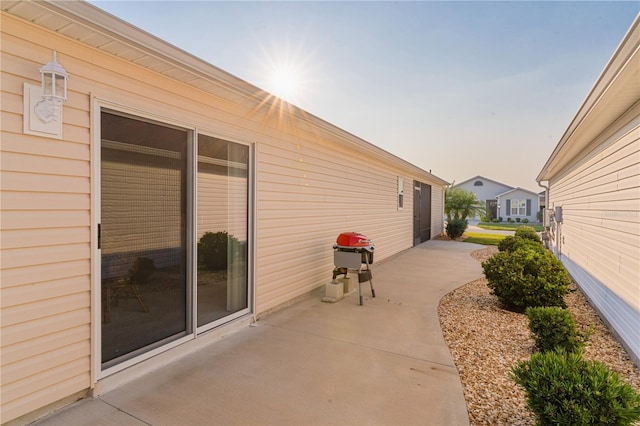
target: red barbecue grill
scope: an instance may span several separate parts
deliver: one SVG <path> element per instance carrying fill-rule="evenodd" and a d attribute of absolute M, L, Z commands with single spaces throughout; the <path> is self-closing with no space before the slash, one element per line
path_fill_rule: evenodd
<path fill-rule="evenodd" d="M 373 255 L 375 247 L 371 240 L 365 236 L 356 232 L 344 232 L 337 237 L 336 244 L 333 245 L 334 251 L 334 263 L 333 280 L 343 273 L 346 279 L 349 270 L 354 270 L 358 272 L 359 295 L 359 303 L 363 306 L 363 298 L 361 288 L 361 283 L 369 281 L 373 298 L 375 295 L 375 291 L 373 287 L 370 266 L 373 262 Z M 363 270 L 363 264 L 365 265 Z"/>

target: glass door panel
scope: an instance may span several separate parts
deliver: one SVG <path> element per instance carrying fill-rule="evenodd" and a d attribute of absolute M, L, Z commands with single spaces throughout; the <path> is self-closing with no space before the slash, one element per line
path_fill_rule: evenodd
<path fill-rule="evenodd" d="M 187 307 L 187 242 L 186 238 L 187 198 L 187 161 L 188 131 L 102 111 L 101 116 L 101 221 L 100 230 L 102 317 L 102 369 L 184 335 L 188 332 Z"/>
<path fill-rule="evenodd" d="M 248 166 L 249 150 L 247 146 L 203 135 L 198 135 L 197 196 L 197 306 L 197 323 L 199 327 L 248 308 L 248 267 L 247 263 L 248 245 Z"/>

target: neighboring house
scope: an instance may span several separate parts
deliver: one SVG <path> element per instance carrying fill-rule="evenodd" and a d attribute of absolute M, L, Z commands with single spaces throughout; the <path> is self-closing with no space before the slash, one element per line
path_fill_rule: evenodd
<path fill-rule="evenodd" d="M 507 221 L 510 218 L 514 219 L 518 218 L 521 220 L 525 218 L 532 222 L 537 220 L 536 217 L 539 200 L 539 196 L 534 192 L 525 189 L 513 187 L 479 175 L 454 185 L 453 188 L 460 188 L 474 193 L 477 199 L 483 203 L 489 216 L 493 219 L 502 217 L 503 221 Z M 477 215 L 471 220 L 480 220 L 479 214 Z"/>
<path fill-rule="evenodd" d="M 496 198 L 498 207 L 497 216 L 507 220 L 512 219 L 518 221 L 526 219 L 530 222 L 537 222 L 537 213 L 539 206 L 539 194 L 535 192 L 518 187 L 497 195 Z"/>
<path fill-rule="evenodd" d="M 84 2 L 1 2 L 2 69 L 1 74 L 1 291 L 2 315 L 0 334 L 1 422 L 26 423 L 54 409 L 90 394 L 95 395 L 208 343 L 324 286 L 333 274 L 332 246 L 340 232 L 358 231 L 374 239 L 377 262 L 443 233 L 443 196 L 447 182 L 363 140 L 281 100 Z M 52 60 L 53 53 L 69 75 L 67 102 L 61 105 L 42 97 L 39 69 Z"/>
<path fill-rule="evenodd" d="M 574 279 L 625 347 L 636 364 L 640 365 L 640 18 L 639 14 L 537 177 L 539 183 L 547 188 L 547 203 L 550 213 L 544 218 L 549 231 L 550 247 L 564 264 Z"/>

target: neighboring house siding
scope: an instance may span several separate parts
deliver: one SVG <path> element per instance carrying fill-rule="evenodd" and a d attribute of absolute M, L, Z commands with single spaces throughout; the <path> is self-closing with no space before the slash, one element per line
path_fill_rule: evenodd
<path fill-rule="evenodd" d="M 563 175 L 551 181 L 549 197 L 551 208 L 562 207 L 563 223 L 552 228 L 552 242 L 554 251 L 561 255 L 565 264 L 589 297 L 620 336 L 636 355 L 640 358 L 640 291 L 638 281 L 640 277 L 640 161 L 640 117 L 636 116 L 631 123 L 620 130 Z"/>
<path fill-rule="evenodd" d="M 476 199 L 482 202 L 482 207 L 486 207 L 487 203 L 486 202 L 490 200 L 496 200 L 497 195 L 513 189 L 513 187 L 499 183 L 481 176 L 477 176 L 462 182 L 454 186 L 456 188 L 460 188 L 473 193 L 476 195 Z M 479 214 L 475 214 L 471 219 L 476 221 L 481 219 Z M 476 185 L 477 182 L 482 183 L 482 185 Z"/>
<path fill-rule="evenodd" d="M 520 218 L 520 220 L 527 219 L 532 222 L 537 220 L 537 213 L 539 206 L 539 198 L 538 194 L 533 193 L 519 189 L 515 189 L 499 196 L 500 211 L 498 216 L 503 217 L 504 220 Z M 524 201 L 524 205 L 523 209 L 518 209 L 518 212 L 514 211 L 516 200 Z"/>
<path fill-rule="evenodd" d="M 480 177 L 472 179 L 455 186 L 474 193 L 477 199 L 482 201 L 491 200 L 495 200 L 496 195 L 503 193 L 514 188 Z M 482 182 L 483 186 L 476 186 L 474 185 L 476 181 Z"/>
<path fill-rule="evenodd" d="M 39 65 L 30 59 L 35 51 L 45 59 L 51 55 L 50 43 L 53 36 L 2 14 L 1 122 L 1 226 L 2 231 L 1 264 L 1 361 L 1 410 L 3 422 L 88 388 L 91 384 L 90 366 L 91 362 L 90 327 L 91 316 L 90 245 L 90 151 L 88 98 L 71 89 L 64 113 L 64 140 L 45 139 L 23 134 L 22 95 L 24 82 L 37 83 Z"/>

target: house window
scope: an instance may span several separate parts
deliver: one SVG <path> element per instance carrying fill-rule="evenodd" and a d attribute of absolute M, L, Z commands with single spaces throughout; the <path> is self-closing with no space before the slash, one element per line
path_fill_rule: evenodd
<path fill-rule="evenodd" d="M 483 182 L 478 180 L 479 181 L 475 181 L 474 183 L 474 186 L 483 186 Z"/>
<path fill-rule="evenodd" d="M 512 200 L 511 201 L 511 208 L 510 215 L 513 216 L 525 216 L 526 214 L 526 200 L 516 199 Z"/>

